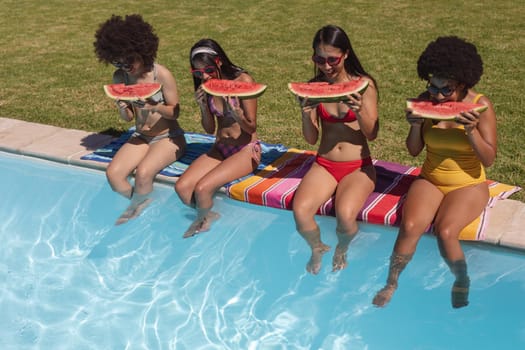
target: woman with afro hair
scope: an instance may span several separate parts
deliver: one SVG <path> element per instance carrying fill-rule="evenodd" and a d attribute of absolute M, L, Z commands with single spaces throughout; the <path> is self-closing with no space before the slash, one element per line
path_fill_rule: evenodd
<path fill-rule="evenodd" d="M 410 127 L 406 142 L 407 149 L 412 156 L 416 156 L 426 147 L 426 157 L 419 177 L 412 183 L 403 206 L 402 219 L 390 262 L 389 272 L 385 287 L 377 293 L 373 301 L 376 306 L 383 306 L 388 303 L 397 287 L 399 275 L 411 259 L 422 234 L 433 224 L 433 232 L 436 236 L 440 252 L 455 278 L 451 293 L 451 301 L 454 308 L 467 307 L 470 282 L 468 275 L 466 260 L 458 238 L 461 230 L 479 216 L 485 208 L 489 198 L 489 192 L 484 168 L 493 165 L 497 152 L 496 116 L 491 102 L 487 97 L 472 90 L 483 74 L 482 60 L 473 44 L 454 36 L 439 38 L 428 45 L 419 58 L 417 68 L 418 76 L 427 82 L 426 90 L 418 98 L 438 103 L 443 102 L 463 102 L 483 104 L 488 108 L 480 113 L 473 110 L 461 113 L 452 120 L 439 120 L 425 119 L 408 109 L 405 114 Z"/>
<path fill-rule="evenodd" d="M 179 125 L 179 96 L 175 79 L 171 72 L 165 67 L 155 62 L 159 41 L 151 25 L 145 22 L 140 15 L 133 14 L 123 17 L 114 15 L 100 26 L 96 32 L 94 45 L 96 55 L 100 62 L 113 65 L 117 68 L 113 74 L 113 83 L 135 84 L 140 83 L 160 83 L 162 87 L 160 91 L 148 99 L 130 102 L 117 99 L 116 106 L 120 117 L 126 121 L 135 121 L 136 130 L 130 138 L 118 151 L 107 168 L 106 173 L 111 189 L 132 201 L 129 206 L 115 224 L 122 224 L 137 216 L 151 200 L 149 195 L 153 189 L 154 178 L 161 170 L 181 157 L 186 147 L 184 132 Z M 134 187 L 128 180 L 128 176 L 135 172 Z"/>

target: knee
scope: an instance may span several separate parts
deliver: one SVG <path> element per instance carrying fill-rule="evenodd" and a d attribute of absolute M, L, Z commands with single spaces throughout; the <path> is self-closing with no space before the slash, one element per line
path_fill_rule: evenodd
<path fill-rule="evenodd" d="M 140 166 L 136 168 L 135 175 L 135 181 L 141 183 L 149 182 L 153 182 L 153 180 L 156 174 L 150 169 L 143 167 Z"/>
<path fill-rule="evenodd" d="M 116 191 L 116 187 L 118 182 L 120 181 L 119 177 L 120 177 L 118 170 L 114 167 L 108 166 L 106 169 L 105 174 L 108 182 L 113 191 Z"/>
<path fill-rule="evenodd" d="M 451 226 L 442 225 L 438 223 L 435 223 L 434 228 L 433 230 L 435 235 L 441 240 L 444 241 L 457 240 L 459 232 L 457 232 L 449 227 Z"/>
<path fill-rule="evenodd" d="M 339 225 L 344 226 L 352 226 L 356 224 L 357 217 L 359 212 L 359 210 L 355 208 L 346 208 L 343 210 L 338 209 L 336 205 L 336 215 Z"/>
<path fill-rule="evenodd" d="M 425 226 L 419 223 L 414 220 L 408 219 L 404 219 L 406 220 L 402 220 L 400 227 L 401 231 L 404 232 L 405 235 L 410 236 L 419 236 L 423 234 L 426 228 Z"/>
<path fill-rule="evenodd" d="M 174 188 L 179 197 L 184 201 L 184 199 L 190 196 L 193 192 L 193 188 L 191 182 L 187 181 L 182 177 L 175 182 Z M 187 204 L 189 203 L 184 203 Z"/>
<path fill-rule="evenodd" d="M 206 181 L 200 180 L 202 181 L 197 182 L 197 183 L 194 188 L 193 191 L 195 198 L 204 198 L 208 197 L 213 196 L 214 193 L 216 189 L 212 184 Z"/>
<path fill-rule="evenodd" d="M 315 214 L 316 210 L 311 208 L 311 206 L 307 203 L 303 201 L 296 201 L 294 200 L 292 204 L 292 209 L 295 217 L 298 218 L 302 218 L 313 217 Z"/>

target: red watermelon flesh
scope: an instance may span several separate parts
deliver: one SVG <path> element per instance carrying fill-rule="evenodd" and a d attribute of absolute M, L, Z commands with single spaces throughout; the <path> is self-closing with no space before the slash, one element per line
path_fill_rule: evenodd
<path fill-rule="evenodd" d="M 462 112 L 466 112 L 474 110 L 480 113 L 489 108 L 485 105 L 477 103 L 459 102 L 446 102 L 436 103 L 428 100 L 408 99 L 407 102 L 407 108 L 412 110 L 414 114 L 426 118 L 442 120 L 452 120 Z"/>
<path fill-rule="evenodd" d="M 203 83 L 202 87 L 205 92 L 211 95 L 228 97 L 229 96 L 243 98 L 254 98 L 259 96 L 263 94 L 267 87 L 266 85 L 258 83 L 251 82 L 247 82 L 232 80 L 214 79 L 210 79 Z"/>
<path fill-rule="evenodd" d="M 146 99 L 152 96 L 156 93 L 161 90 L 162 86 L 160 83 L 140 83 L 129 85 L 121 83 L 115 84 L 104 85 L 104 90 L 107 96 L 114 99 L 119 100 L 123 100 L 132 101 L 142 99 Z"/>
<path fill-rule="evenodd" d="M 303 98 L 308 98 L 308 100 L 315 102 L 332 102 L 344 100 L 347 100 L 347 96 L 356 93 L 363 93 L 368 86 L 368 80 L 360 78 L 349 82 L 331 84 L 327 82 L 313 82 L 307 83 L 293 82 L 288 84 L 288 87 L 291 92 L 296 95 Z"/>

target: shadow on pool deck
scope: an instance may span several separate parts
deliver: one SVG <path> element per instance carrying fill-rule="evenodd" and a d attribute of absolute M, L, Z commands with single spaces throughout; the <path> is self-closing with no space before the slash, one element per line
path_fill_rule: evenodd
<path fill-rule="evenodd" d="M 67 129 L 41 124 L 0 117 L 0 151 L 45 159 L 66 164 L 96 169 L 103 171 L 108 164 L 99 162 L 80 159 L 85 155 L 91 153 L 96 149 L 107 144 L 114 139 L 113 136 L 71 129 Z M 485 234 L 484 242 L 512 248 L 525 249 L 525 202 L 509 199 L 499 201 L 493 208 L 489 209 L 489 222 Z M 158 175 L 155 181 L 171 184 L 178 178 Z"/>

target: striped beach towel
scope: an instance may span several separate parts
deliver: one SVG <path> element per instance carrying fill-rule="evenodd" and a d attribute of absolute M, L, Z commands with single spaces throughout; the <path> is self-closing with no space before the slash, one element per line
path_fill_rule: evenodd
<path fill-rule="evenodd" d="M 315 152 L 296 149 L 290 149 L 274 162 L 252 176 L 227 187 L 227 193 L 230 197 L 238 200 L 260 205 L 291 210 L 293 196 L 301 180 L 315 160 Z M 376 169 L 377 177 L 375 190 L 366 201 L 364 206 L 358 215 L 358 220 L 370 223 L 391 226 L 399 226 L 401 219 L 402 207 L 408 189 L 412 182 L 420 174 L 420 168 L 374 159 L 373 163 Z M 460 233 L 460 240 L 483 240 L 483 233 L 487 223 L 487 209 Z M 507 198 L 521 188 L 504 184 L 495 181 L 489 180 L 491 199 L 486 207 L 490 208 L 498 200 Z M 331 198 L 318 209 L 318 215 L 335 215 L 333 198 Z"/>
<path fill-rule="evenodd" d="M 209 150 L 215 142 L 215 136 L 206 134 L 185 132 L 185 136 L 187 147 L 185 153 L 180 159 L 161 170 L 160 174 L 172 177 L 178 177 L 187 169 L 191 162 Z M 133 127 L 126 132 L 106 145 L 82 157 L 81 159 L 109 163 L 122 145 L 126 143 L 136 129 Z M 272 144 L 261 142 L 261 162 L 256 170 L 261 170 L 283 155 L 289 149 L 281 144 Z"/>

